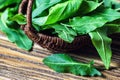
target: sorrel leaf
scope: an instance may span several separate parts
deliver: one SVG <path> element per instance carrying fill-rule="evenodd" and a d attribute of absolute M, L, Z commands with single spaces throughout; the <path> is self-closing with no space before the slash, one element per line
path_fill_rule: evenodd
<path fill-rule="evenodd" d="M 96 76 L 94 75 L 100 76 L 101 74 L 98 70 L 93 67 L 94 62 L 92 60 L 91 62 L 86 64 L 87 63 L 80 63 L 76 61 L 74 61 L 71 57 L 66 54 L 62 54 L 58 53 L 60 54 L 56 53 L 58 54 L 53 54 L 45 58 L 44 59 L 43 61 L 45 65 L 46 65 L 50 68 L 60 73 L 71 73 L 76 75 L 89 76 Z"/>
<path fill-rule="evenodd" d="M 59 37 L 65 41 L 71 43 L 74 39 L 76 35 L 77 37 L 77 34 L 73 29 L 68 27 L 64 25 L 56 24 L 52 25 L 51 25 L 55 30 L 55 31 L 58 35 Z"/>
<path fill-rule="evenodd" d="M 52 6 L 61 1 L 62 0 L 36 0 L 36 3 L 37 7 L 36 7 L 34 11 L 33 9 L 32 16 L 33 18 L 39 15 L 45 10 Z"/>
<path fill-rule="evenodd" d="M 71 27 L 76 31 L 79 35 L 86 34 L 100 27 L 102 27 L 108 22 L 110 22 L 120 18 L 120 13 L 112 9 L 105 9 L 105 10 L 98 12 L 95 13 L 89 16 L 78 17 L 74 17 L 70 22 Z"/>
<path fill-rule="evenodd" d="M 110 45 L 111 47 L 112 40 L 108 37 L 107 36 L 107 32 L 106 34 L 107 31 L 104 27 L 102 28 L 89 33 L 90 36 L 93 44 L 96 49 L 98 52 L 102 60 L 103 61 L 106 68 L 107 69 L 109 69 L 111 60 L 112 53 L 111 49 Z"/>

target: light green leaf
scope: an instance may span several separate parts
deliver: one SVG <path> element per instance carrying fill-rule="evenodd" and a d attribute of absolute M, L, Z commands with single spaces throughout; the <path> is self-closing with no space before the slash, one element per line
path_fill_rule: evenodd
<path fill-rule="evenodd" d="M 58 3 L 58 4 L 50 8 L 48 16 L 45 16 L 37 18 L 33 18 L 33 23 L 35 23 L 35 24 L 40 26 L 50 24 L 52 24 L 59 21 L 63 20 L 76 14 L 76 11 L 78 15 L 82 15 L 83 14 L 88 13 L 94 10 L 102 4 L 100 3 L 99 3 L 92 1 L 88 1 L 78 0 L 80 1 L 76 0 L 70 0 L 60 3 Z M 40 12 L 42 11 L 35 11 L 39 13 Z M 87 6 L 83 7 L 85 3 L 85 5 Z"/>
<path fill-rule="evenodd" d="M 0 20 L 0 30 L 6 34 L 8 38 L 11 42 L 16 43 L 16 45 L 23 49 L 28 50 L 30 50 L 32 46 L 32 42 L 25 34 L 19 27 L 20 26 L 16 26 L 12 25 L 16 28 L 7 27 L 9 26 L 5 23 L 9 20 L 6 19 L 8 19 L 9 9 L 8 9 L 1 15 Z"/>
<path fill-rule="evenodd" d="M 104 2 L 104 6 L 107 7 L 112 7 L 112 0 L 103 0 Z"/>
<path fill-rule="evenodd" d="M 27 23 L 26 21 L 26 17 L 22 14 L 17 14 L 10 19 L 12 21 L 16 21 L 19 25 L 23 25 Z"/>
<path fill-rule="evenodd" d="M 111 60 L 112 53 L 111 49 L 110 45 L 111 47 L 112 40 L 108 37 L 107 36 L 107 31 L 104 27 L 102 28 L 89 33 L 90 36 L 93 44 L 96 49 L 98 52 L 102 60 L 103 61 L 106 68 L 107 69 L 109 69 Z"/>
<path fill-rule="evenodd" d="M 51 4 L 55 2 L 62 1 L 64 0 L 37 0 L 35 1 L 36 7 L 38 7 L 43 4 L 46 3 L 51 3 Z"/>
<path fill-rule="evenodd" d="M 59 21 L 63 20 L 71 16 L 77 12 L 80 7 L 83 0 L 69 0 L 63 3 L 58 4 L 54 6 L 52 8 L 51 7 L 49 11 L 50 11 L 46 22 L 44 23 L 47 24 L 51 24 L 56 22 Z"/>
<path fill-rule="evenodd" d="M 33 24 L 40 26 L 44 25 L 44 24 L 46 21 L 48 17 L 46 16 L 38 18 L 33 18 L 32 20 Z"/>
<path fill-rule="evenodd" d="M 43 61 L 45 65 L 46 65 L 52 69 L 58 72 L 63 73 L 71 73 L 76 75 L 87 76 L 96 76 L 94 75 L 100 76 L 101 74 L 98 70 L 93 67 L 94 62 L 93 61 L 87 64 L 83 63 L 78 63 L 80 62 L 75 61 L 69 56 L 65 54 L 53 54 L 45 58 L 44 59 Z"/>
<path fill-rule="evenodd" d="M 33 10 L 32 15 L 33 18 L 39 15 L 45 10 L 54 5 L 57 3 L 58 3 L 62 0 L 36 0 L 36 4 L 37 6 L 35 10 Z"/>
<path fill-rule="evenodd" d="M 62 3 L 57 4 L 49 9 L 49 13 L 48 16 L 38 18 L 34 18 L 34 23 L 38 24 L 40 26 L 45 25 L 52 24 L 65 19 L 71 16 L 73 16 L 73 14 L 75 14 L 79 9 L 83 0 L 69 0 L 67 1 L 66 1 Z M 43 20 L 42 22 L 41 24 L 41 20 Z M 38 22 L 35 22 L 36 21 Z"/>

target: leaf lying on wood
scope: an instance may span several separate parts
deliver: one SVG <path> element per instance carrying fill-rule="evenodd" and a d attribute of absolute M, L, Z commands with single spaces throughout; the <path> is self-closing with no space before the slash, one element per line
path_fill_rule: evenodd
<path fill-rule="evenodd" d="M 101 74 L 98 70 L 93 67 L 94 62 L 92 60 L 91 62 L 87 64 L 83 63 L 78 63 L 80 62 L 75 61 L 69 56 L 66 54 L 53 54 L 49 56 L 45 58 L 44 57 L 43 63 L 44 61 L 44 64 L 56 71 L 62 73 L 71 73 L 76 75 L 87 76 L 100 76 Z"/>

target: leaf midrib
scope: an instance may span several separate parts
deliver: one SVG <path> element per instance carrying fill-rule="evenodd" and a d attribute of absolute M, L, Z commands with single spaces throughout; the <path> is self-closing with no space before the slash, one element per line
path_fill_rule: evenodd
<path fill-rule="evenodd" d="M 108 63 L 106 59 L 107 58 L 106 51 L 103 38 L 102 37 L 98 31 L 97 32 L 98 36 L 101 38 L 102 44 L 102 48 L 104 49 L 102 49 L 105 54 L 104 53 L 105 57 L 105 63 L 107 64 Z"/>
<path fill-rule="evenodd" d="M 77 65 L 88 66 L 88 64 L 77 63 L 73 62 L 69 63 L 65 63 L 55 62 L 44 62 L 47 64 L 56 65 L 54 64 L 59 65 Z"/>

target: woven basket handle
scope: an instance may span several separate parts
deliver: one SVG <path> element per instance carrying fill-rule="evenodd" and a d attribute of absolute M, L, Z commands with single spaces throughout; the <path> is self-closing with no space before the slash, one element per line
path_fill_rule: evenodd
<path fill-rule="evenodd" d="M 26 14 L 27 18 L 27 24 L 25 25 L 21 25 L 21 29 L 23 29 L 27 36 L 32 40 L 37 43 L 38 43 L 40 38 L 39 34 L 32 26 L 32 9 L 33 1 L 35 0 L 22 0 L 21 4 L 20 4 L 18 13 L 25 14 Z"/>
<path fill-rule="evenodd" d="M 18 12 L 22 14 L 26 14 L 27 18 L 27 26 L 25 27 L 32 27 L 32 17 L 31 19 L 32 15 L 32 8 L 33 0 L 22 0 L 21 5 L 20 3 L 19 11 Z"/>
<path fill-rule="evenodd" d="M 28 0 L 22 0 L 21 5 L 20 3 L 18 13 L 25 14 L 26 14 L 27 4 L 28 6 Z"/>

